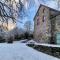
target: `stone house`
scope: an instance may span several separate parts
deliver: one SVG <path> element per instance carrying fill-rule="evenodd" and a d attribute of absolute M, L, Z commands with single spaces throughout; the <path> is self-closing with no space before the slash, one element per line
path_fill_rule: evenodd
<path fill-rule="evenodd" d="M 59 40 L 60 42 L 60 36 L 59 38 L 60 34 L 60 11 L 57 10 L 49 7 L 45 5 L 40 4 L 40 5 L 36 14 L 34 18 L 34 40 L 38 41 L 36 42 L 45 43 L 54 43 L 52 44 L 56 43 L 60 44 Z"/>

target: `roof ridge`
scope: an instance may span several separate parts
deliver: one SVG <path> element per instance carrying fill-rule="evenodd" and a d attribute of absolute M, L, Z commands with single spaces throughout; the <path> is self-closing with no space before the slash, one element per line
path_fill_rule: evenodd
<path fill-rule="evenodd" d="M 39 10 L 41 6 L 44 6 L 48 8 L 53 10 L 54 11 L 60 12 L 59 10 L 55 9 L 50 7 L 45 4 L 41 4 L 41 2 L 37 10 L 33 20 L 35 19 L 35 17 Z"/>

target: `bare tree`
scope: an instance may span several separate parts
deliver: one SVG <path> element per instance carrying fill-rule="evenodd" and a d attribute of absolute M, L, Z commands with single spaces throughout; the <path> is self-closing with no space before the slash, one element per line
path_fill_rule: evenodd
<path fill-rule="evenodd" d="M 26 21 L 24 25 L 25 29 L 26 32 L 30 33 L 32 28 L 32 22 L 30 21 Z"/>
<path fill-rule="evenodd" d="M 6 25 L 6 29 L 8 30 L 7 25 L 8 27 L 8 21 L 11 20 L 14 22 L 12 23 L 16 23 L 17 17 L 23 17 L 22 13 L 26 14 L 25 13 L 25 11 L 24 6 L 21 1 L 22 0 L 18 0 L 18 2 L 15 1 L 17 0 L 2 0 L 4 1 L 1 0 L 0 3 L 0 20 L 2 24 L 3 27 L 3 23 L 6 23 L 7 27 Z"/>

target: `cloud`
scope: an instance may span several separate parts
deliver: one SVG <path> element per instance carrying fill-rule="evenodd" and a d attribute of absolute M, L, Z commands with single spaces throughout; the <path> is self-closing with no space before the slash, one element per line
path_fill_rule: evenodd
<path fill-rule="evenodd" d="M 39 0 L 34 0 L 35 2 L 36 7 L 38 7 L 40 4 Z"/>
<path fill-rule="evenodd" d="M 29 0 L 21 0 L 21 1 L 26 9 L 28 9 L 29 5 Z"/>
<path fill-rule="evenodd" d="M 50 0 L 46 2 L 46 6 L 47 5 L 52 8 L 57 9 L 57 2 L 53 0 Z"/>

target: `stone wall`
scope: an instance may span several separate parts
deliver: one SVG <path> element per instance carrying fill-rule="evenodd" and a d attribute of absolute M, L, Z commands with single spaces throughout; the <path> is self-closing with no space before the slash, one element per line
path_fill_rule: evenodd
<path fill-rule="evenodd" d="M 41 6 L 38 12 L 38 16 L 36 15 L 34 22 L 34 38 L 35 38 L 37 42 L 38 39 L 38 42 L 44 43 L 48 43 L 49 42 L 48 38 L 50 35 L 50 30 L 49 32 L 50 27 L 49 23 L 50 25 L 49 14 L 49 9 L 43 6 Z M 39 16 L 39 24 L 37 26 L 37 19 Z M 44 13 L 43 11 L 44 8 Z M 42 20 L 44 19 L 44 21 Z M 43 17 L 44 15 L 44 18 Z"/>

